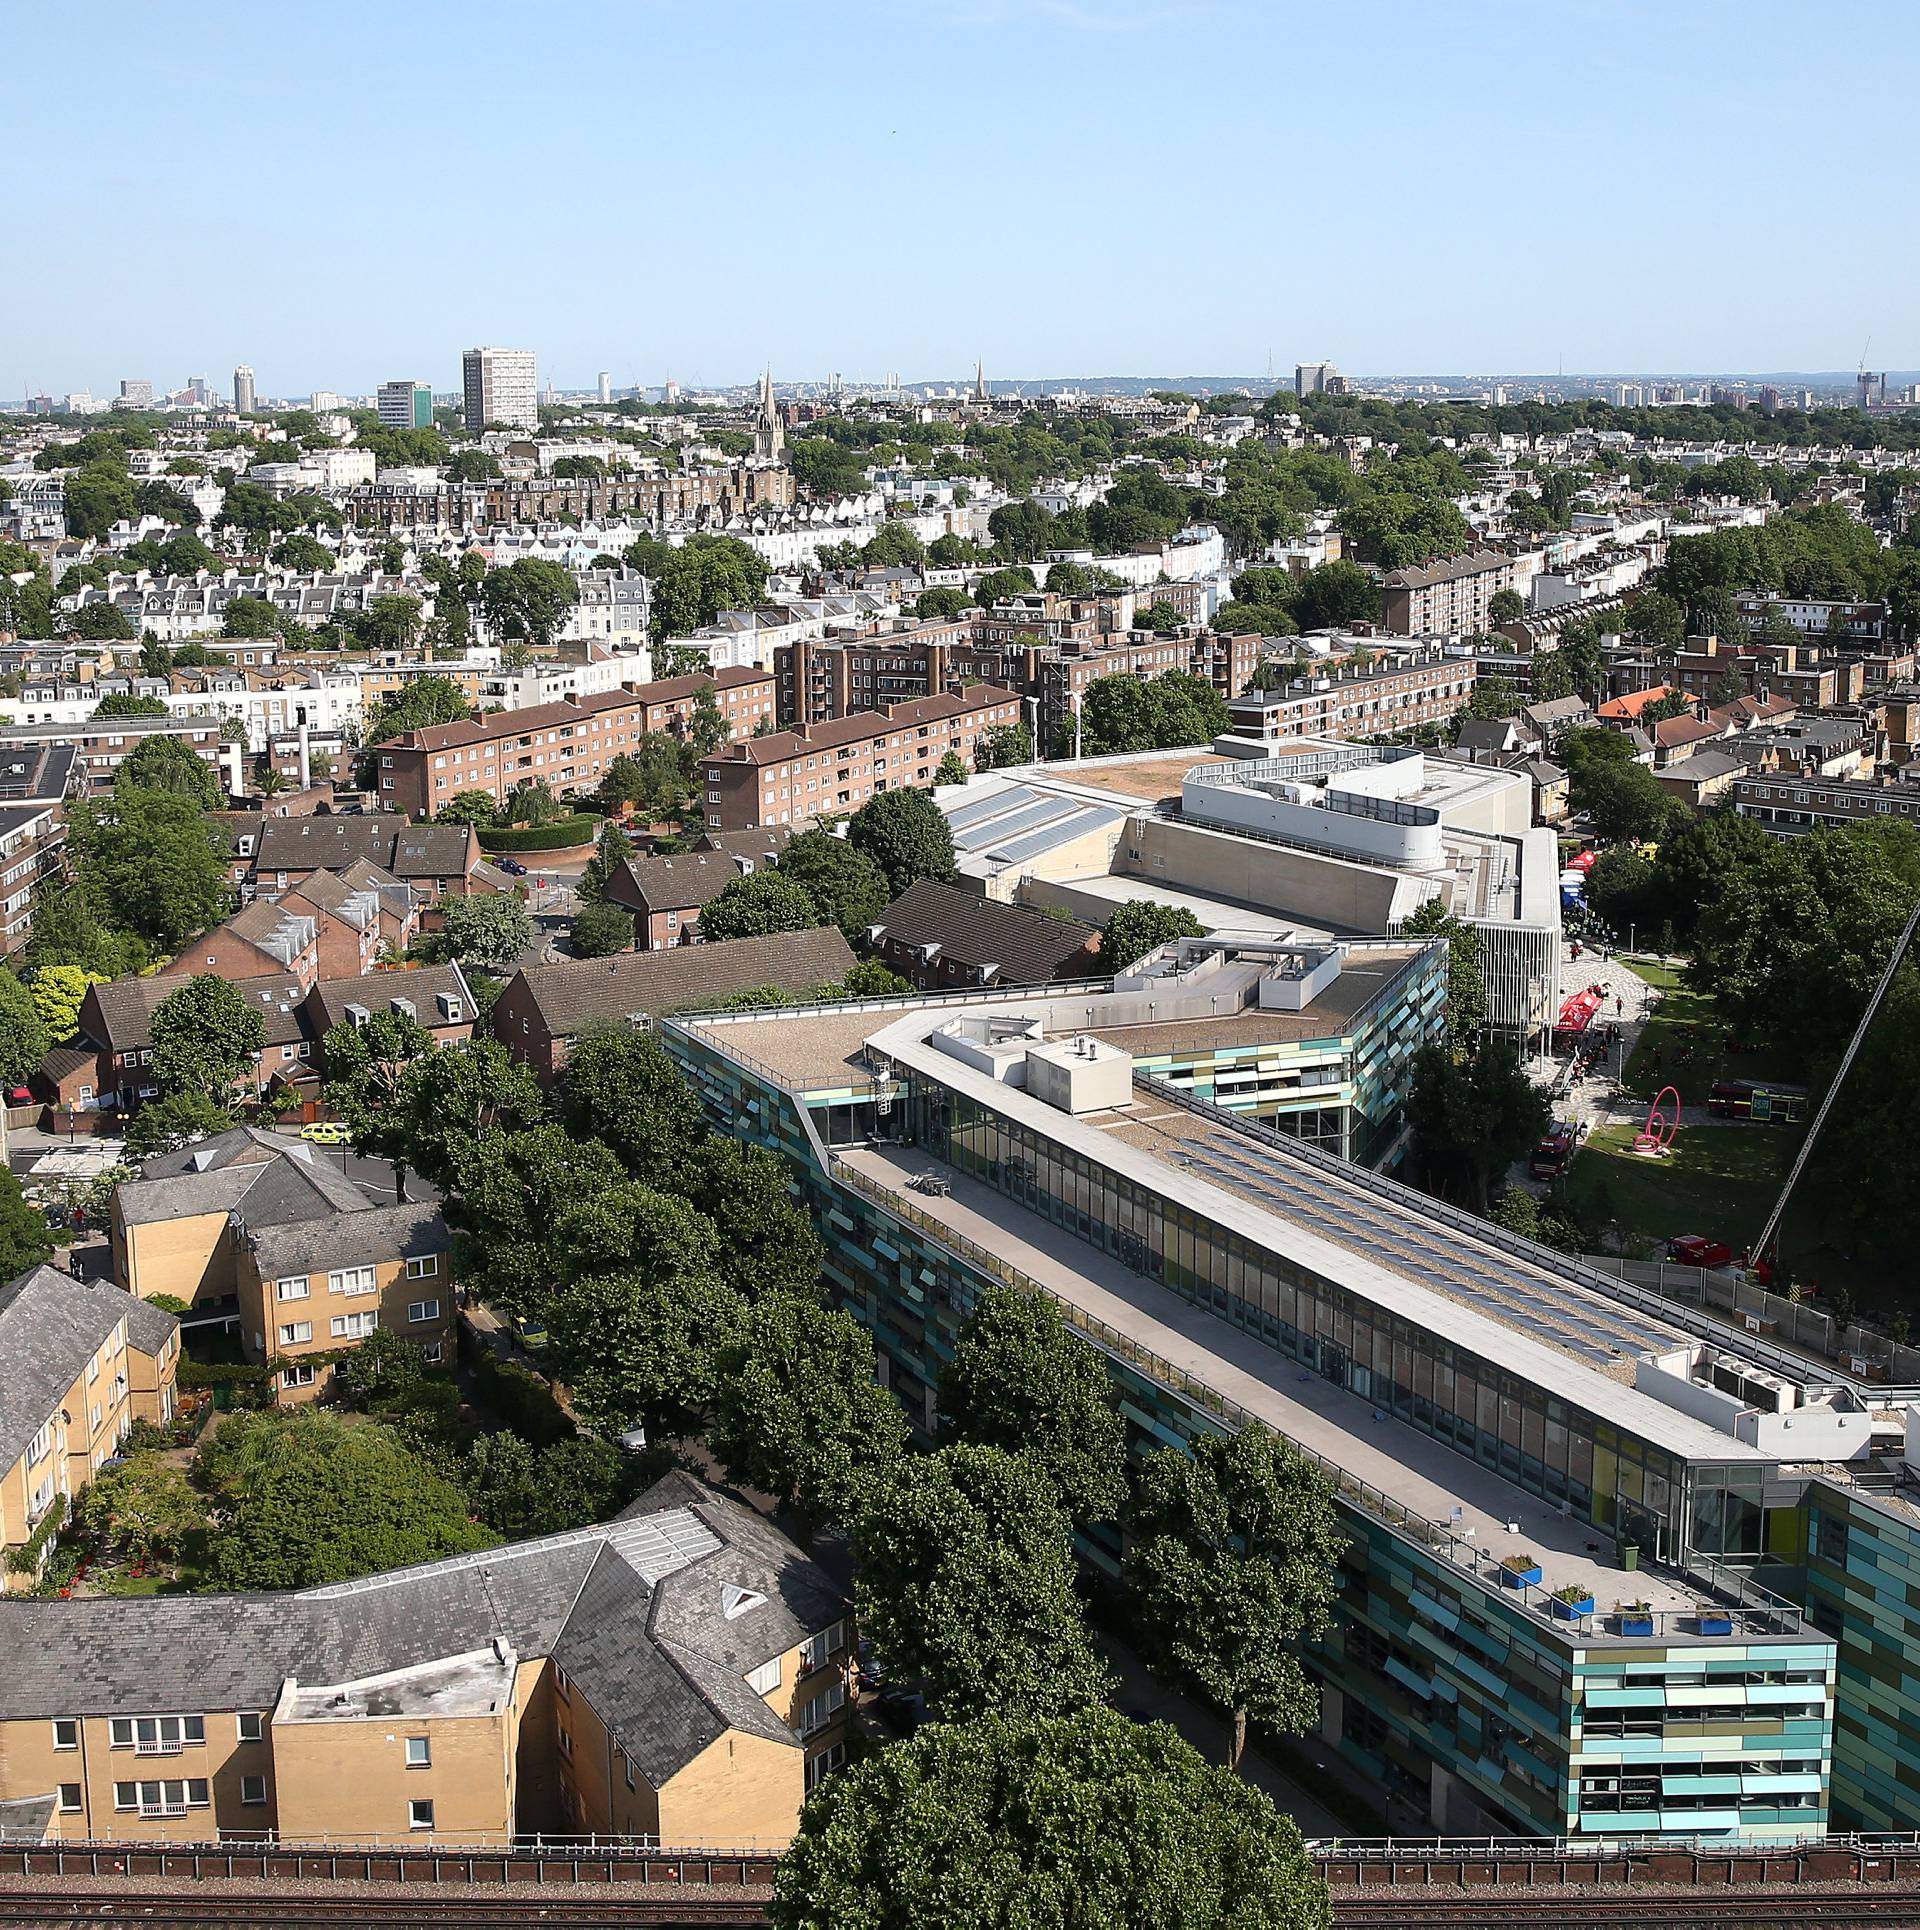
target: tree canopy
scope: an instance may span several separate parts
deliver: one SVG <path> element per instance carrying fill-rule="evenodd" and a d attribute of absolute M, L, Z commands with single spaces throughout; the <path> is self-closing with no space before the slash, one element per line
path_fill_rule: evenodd
<path fill-rule="evenodd" d="M 1100 964 L 1103 971 L 1117 974 L 1158 948 L 1179 938 L 1205 936 L 1205 927 L 1189 909 L 1150 899 L 1129 900 L 1116 908 L 1107 922 L 1100 947 Z"/>
<path fill-rule="evenodd" d="M 155 1008 L 150 1027 L 153 1073 L 163 1092 L 170 1094 L 200 1093 L 218 1105 L 228 1100 L 235 1084 L 253 1070 L 265 1039 L 265 1023 L 260 1011 L 227 980 L 209 972 L 186 979 Z"/>
<path fill-rule="evenodd" d="M 951 828 L 930 793 L 905 787 L 880 793 L 862 806 L 848 823 L 848 845 L 871 860 L 887 881 L 890 893 L 896 897 L 922 877 L 949 883 L 955 877 L 955 854 Z"/>
<path fill-rule="evenodd" d="M 226 879 L 224 857 L 215 832 L 196 800 L 176 792 L 139 788 L 106 798 L 80 801 L 71 807 L 69 842 L 83 905 L 107 926 L 131 931 L 160 950 L 172 952 L 191 935 L 218 922 L 229 910 L 232 895 Z"/>

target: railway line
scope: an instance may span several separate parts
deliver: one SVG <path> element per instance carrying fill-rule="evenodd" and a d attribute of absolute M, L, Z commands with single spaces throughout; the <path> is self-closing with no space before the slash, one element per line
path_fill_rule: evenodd
<path fill-rule="evenodd" d="M 1696 1891 L 1655 1896 L 1627 1891 L 1585 1892 L 1574 1889 L 1542 1889 L 1528 1895 L 1489 1896 L 1484 1892 L 1401 1891 L 1391 1896 L 1335 1894 L 1331 1915 L 1337 1930 L 1461 1930 L 1464 1925 L 1477 1930 L 1623 1930 L 1627 1926 L 1661 1930 L 1668 1926 L 1737 1926 L 1744 1930 L 1827 1930 L 1844 1923 L 1889 1926 L 1920 1926 L 1920 1889 L 1878 1894 L 1859 1890 L 1818 1893 L 1796 1888 L 1760 1891 Z"/>
<path fill-rule="evenodd" d="M 649 1926 L 651 1930 L 704 1930 L 705 1926 L 764 1925 L 764 1897 L 751 1894 L 612 1896 L 584 1889 L 462 1896 L 417 1886 L 402 1890 L 286 1893 L 278 1890 L 215 1890 L 202 1886 L 164 1890 L 64 1884 L 0 1891 L 0 1925 L 72 1926 L 137 1925 L 149 1930 L 212 1930 L 213 1925 L 260 1926 L 267 1930 L 321 1930 L 322 1926 L 355 1925 L 374 1930 L 383 1925 L 447 1926 L 452 1930 L 518 1930 L 522 1926 Z"/>

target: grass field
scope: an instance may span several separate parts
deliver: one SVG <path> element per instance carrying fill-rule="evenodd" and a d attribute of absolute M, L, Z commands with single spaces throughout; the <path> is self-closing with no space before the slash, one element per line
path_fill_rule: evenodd
<path fill-rule="evenodd" d="M 1616 1222 L 1627 1232 L 1655 1242 L 1686 1232 L 1722 1239 L 1737 1252 L 1756 1238 L 1793 1156 L 1800 1132 L 1729 1122 L 1680 1127 L 1670 1157 L 1655 1162 L 1632 1151 L 1635 1125 L 1600 1127 L 1590 1136 L 1569 1171 L 1567 1185 L 1570 1201 L 1586 1223 Z"/>

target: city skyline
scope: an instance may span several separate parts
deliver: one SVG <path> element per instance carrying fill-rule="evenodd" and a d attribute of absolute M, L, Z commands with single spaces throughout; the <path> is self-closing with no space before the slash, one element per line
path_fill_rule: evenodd
<path fill-rule="evenodd" d="M 364 393 L 409 372 L 453 391 L 462 349 L 478 341 L 534 344 L 544 385 L 736 384 L 771 359 L 796 375 L 917 368 L 1032 370 L 1254 369 L 1330 354 L 1349 370 L 1716 370 L 1911 366 L 1920 269 L 1902 249 L 1861 250 L 1843 205 L 1898 205 L 1916 170 L 1899 140 L 1898 81 L 1917 35 L 1910 13 L 1868 0 L 1828 12 L 1834 58 L 1794 54 L 1808 18 L 1798 6 L 1567 9 L 1550 18 L 1495 0 L 1438 21 L 1397 0 L 1371 0 L 1342 17 L 1351 39 L 1324 47 L 1306 10 L 1088 0 L 1026 8 L 954 0 L 905 18 L 853 3 L 801 22 L 773 9 L 559 7 L 534 39 L 512 8 L 420 9 L 417 61 L 368 64 L 354 54 L 378 29 L 370 9 L 350 3 L 322 40 L 301 19 L 206 6 L 190 47 L 160 38 L 146 14 L 107 5 L 87 76 L 98 111 L 83 146 L 61 139 L 50 90 L 20 104 L 22 189 L 96 216 L 49 229 L 35 259 L 46 298 L 14 318 L 2 382 L 67 393 L 128 373 L 256 368 L 261 394 Z M 145 226 L 108 219 L 156 169 L 247 182 L 237 220 Z M 641 117 L 579 111 L 585 75 L 663 75 Z M 79 299 L 104 245 L 148 299 L 136 307 Z M 52 20 L 16 23 L 23 68 L 46 72 L 68 57 Z M 947 293 L 904 326 L 895 292 L 936 277 Z M 1780 128 L 1847 126 L 1849 144 L 1794 151 Z M 741 86 L 742 46 L 795 106 Z M 1273 77 L 1235 113 L 1225 89 L 1241 73 Z M 1392 50 L 1359 83 L 1358 48 Z M 1190 123 L 1176 102 L 1214 102 Z"/>

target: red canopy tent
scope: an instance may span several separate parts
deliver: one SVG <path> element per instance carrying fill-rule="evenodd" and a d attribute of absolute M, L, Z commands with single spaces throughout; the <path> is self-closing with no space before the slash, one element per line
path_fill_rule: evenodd
<path fill-rule="evenodd" d="M 1604 1001 L 1605 994 L 1602 987 L 1595 985 L 1573 995 L 1563 1001 L 1555 1030 L 1557 1036 L 1577 1036 L 1585 1032 Z"/>

